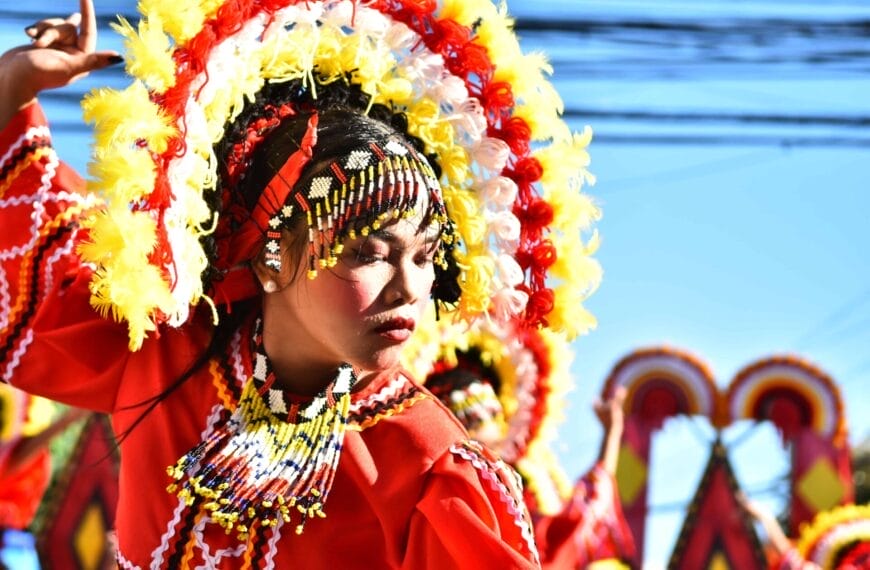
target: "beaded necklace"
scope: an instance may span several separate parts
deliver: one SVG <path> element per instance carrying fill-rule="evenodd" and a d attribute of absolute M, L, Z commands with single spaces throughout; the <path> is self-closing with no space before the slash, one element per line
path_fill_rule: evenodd
<path fill-rule="evenodd" d="M 277 525 L 278 519 L 290 523 L 294 510 L 300 514 L 295 533 L 301 534 L 308 519 L 313 516 L 324 517 L 323 507 L 334 479 L 346 428 L 352 388 L 357 380 L 350 365 L 344 364 L 339 367 L 333 381 L 310 401 L 301 403 L 272 388 L 275 376 L 262 345 L 262 320 L 258 319 L 254 329 L 254 372 L 244 388 L 238 405 L 223 425 L 167 469 L 174 482 L 167 488 L 191 506 L 196 502 L 229 533 L 234 530 L 244 539 L 255 522 L 265 527 Z"/>

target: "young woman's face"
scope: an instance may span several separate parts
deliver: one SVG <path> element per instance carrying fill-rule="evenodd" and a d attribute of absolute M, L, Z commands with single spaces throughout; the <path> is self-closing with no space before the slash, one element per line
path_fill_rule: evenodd
<path fill-rule="evenodd" d="M 421 227 L 422 214 L 408 219 L 393 221 L 365 237 L 346 239 L 336 267 L 320 270 L 314 280 L 301 275 L 287 283 L 279 283 L 280 290 L 266 296 L 264 333 L 280 334 L 280 338 L 272 337 L 271 344 L 286 358 L 288 349 L 293 351 L 294 367 L 301 366 L 326 373 L 345 361 L 362 373 L 378 372 L 398 364 L 400 352 L 416 326 L 429 299 L 434 279 L 433 259 L 439 240 L 436 226 Z"/>

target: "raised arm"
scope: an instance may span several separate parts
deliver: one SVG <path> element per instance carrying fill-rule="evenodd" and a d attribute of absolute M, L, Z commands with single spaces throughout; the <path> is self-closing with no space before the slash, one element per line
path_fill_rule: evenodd
<path fill-rule="evenodd" d="M 112 61 L 115 52 L 95 52 L 96 26 L 91 0 L 81 0 L 82 14 L 63 19 L 45 19 L 28 28 L 31 45 L 14 48 L 0 57 L 0 111 L 3 127 L 0 131 L 0 295 L 0 381 L 8 382 L 26 391 L 76 406 L 107 412 L 112 410 L 127 353 L 124 328 L 102 317 L 90 306 L 90 279 L 93 268 L 80 263 L 76 250 L 86 236 L 78 221 L 100 206 L 99 198 L 87 194 L 84 181 L 58 157 L 54 150 L 48 125 L 35 97 L 43 89 L 63 86 Z M 99 346 L 98 350 L 82 348 Z"/>
<path fill-rule="evenodd" d="M 626 395 L 625 388 L 619 387 L 611 398 L 605 401 L 599 401 L 594 404 L 594 411 L 603 428 L 604 432 L 598 459 L 603 468 L 613 477 L 616 472 L 621 439 L 624 427 L 624 417 L 623 406 Z"/>
<path fill-rule="evenodd" d="M 15 113 L 33 102 L 40 91 L 65 86 L 85 76 L 92 71 L 123 61 L 120 55 L 113 51 L 96 51 L 97 29 L 95 14 L 92 0 L 80 0 L 80 11 L 65 18 L 46 18 L 25 29 L 32 42 L 11 49 L 0 56 L 0 128 L 4 127 Z"/>

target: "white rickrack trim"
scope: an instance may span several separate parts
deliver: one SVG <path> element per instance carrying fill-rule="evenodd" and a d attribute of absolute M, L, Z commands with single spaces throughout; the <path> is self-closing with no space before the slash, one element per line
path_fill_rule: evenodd
<path fill-rule="evenodd" d="M 43 125 L 41 126 L 31 127 L 24 133 L 12 144 L 4 155 L 0 159 L 0 168 L 2 168 L 21 147 L 28 141 L 38 138 L 50 138 L 50 132 L 47 126 Z"/>
<path fill-rule="evenodd" d="M 162 535 L 160 545 L 151 552 L 151 559 L 150 570 L 159 570 L 164 561 L 163 558 L 169 547 L 169 540 L 175 536 L 177 528 L 181 521 L 182 514 L 187 507 L 183 499 L 179 499 L 178 504 L 174 510 L 172 519 L 168 522 L 166 532 Z M 121 556 L 119 549 L 119 559 Z"/>
<path fill-rule="evenodd" d="M 227 380 L 236 384 L 237 389 L 241 390 L 248 377 L 245 367 L 242 361 L 241 348 L 242 337 L 240 328 L 233 335 L 230 344 L 230 349 L 231 353 L 230 360 L 232 367 L 234 377 Z"/>
<path fill-rule="evenodd" d="M 281 529 L 284 525 L 283 519 L 279 518 L 277 520 L 277 524 L 271 528 L 272 532 L 272 535 L 268 542 L 268 550 L 265 556 L 263 570 L 272 570 L 275 566 L 274 559 L 278 551 L 278 546 L 281 536 Z"/>
<path fill-rule="evenodd" d="M 521 484 L 519 477 L 514 470 L 502 461 L 494 463 L 462 444 L 455 444 L 448 448 L 450 452 L 470 462 L 478 471 L 482 477 L 499 496 L 500 500 L 506 505 L 508 512 L 514 519 L 514 523 L 519 529 L 524 540 L 536 563 L 540 565 L 540 559 L 534 537 L 534 533 L 529 521 L 524 502 L 521 497 L 515 497 L 499 477 L 500 472 L 505 478 L 512 477 L 517 481 L 518 488 Z"/>
<path fill-rule="evenodd" d="M 124 557 L 120 550 L 121 549 L 116 548 L 115 558 L 119 568 L 123 570 L 141 570 L 141 567 L 132 563 Z"/>
<path fill-rule="evenodd" d="M 42 290 L 42 295 L 45 296 L 51 291 L 54 285 L 54 272 L 48 269 L 55 265 L 61 258 L 72 254 L 76 245 L 76 240 L 70 239 L 61 247 L 57 248 L 47 260 L 46 263 L 46 270 L 44 271 L 45 279 Z M 4 322 L 2 320 L 2 315 L 0 315 L 0 322 Z"/>
<path fill-rule="evenodd" d="M 152 553 L 151 570 L 158 570 L 164 561 L 163 558 L 169 547 L 169 542 L 176 534 L 177 527 L 181 520 L 182 514 L 187 507 L 186 503 L 183 499 L 179 499 L 179 502 L 173 513 L 173 517 L 167 525 L 167 529 L 161 538 L 161 543 Z M 212 409 L 207 419 L 206 425 L 200 436 L 202 442 L 213 433 L 215 426 L 220 419 L 221 413 L 224 409 L 222 405 L 218 404 L 212 407 Z"/>
<path fill-rule="evenodd" d="M 360 401 L 352 402 L 349 409 L 349 413 L 356 414 L 362 410 L 376 403 L 386 403 L 400 394 L 409 383 L 401 373 L 396 378 L 384 386 L 377 392 L 368 396 Z"/>
<path fill-rule="evenodd" d="M 19 366 L 21 358 L 26 351 L 28 346 L 33 342 L 33 328 L 28 328 L 18 347 L 14 352 L 6 368 L 3 373 L 2 380 L 5 382 L 11 382 L 15 369 Z"/>

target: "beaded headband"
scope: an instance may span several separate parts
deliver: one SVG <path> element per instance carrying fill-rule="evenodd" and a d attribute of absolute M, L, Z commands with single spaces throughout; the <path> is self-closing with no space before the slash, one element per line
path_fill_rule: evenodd
<path fill-rule="evenodd" d="M 421 192 L 425 192 L 434 213 L 433 221 L 440 224 L 449 224 L 441 195 L 441 189 L 434 172 L 428 162 L 413 149 L 397 137 L 391 137 L 384 145 L 371 141 L 365 146 L 353 149 L 344 156 L 325 165 L 296 184 L 288 197 L 269 219 L 266 233 L 265 264 L 278 272 L 281 268 L 281 228 L 286 227 L 294 215 L 304 215 L 307 224 L 309 240 L 309 278 L 315 278 L 318 268 L 333 267 L 342 249 L 342 239 L 346 236 L 353 239 L 358 231 L 363 236 L 378 229 L 389 220 L 412 215 Z M 287 186 L 287 182 L 282 167 L 266 188 Z M 434 261 L 442 266 L 446 264 L 442 250 L 438 249 L 441 256 Z M 452 232 L 445 232 L 441 235 L 446 239 Z"/>
<path fill-rule="evenodd" d="M 562 103 L 546 76 L 553 70 L 540 54 L 522 54 L 507 13 L 487 0 L 375 0 L 371 2 L 344 0 L 152 0 L 138 4 L 143 16 L 136 27 L 122 19 L 114 28 L 125 37 L 127 70 L 135 81 L 124 90 L 101 89 L 88 95 L 83 103 L 84 117 L 95 125 L 90 187 L 107 206 L 84 222 L 91 241 L 80 248 L 82 260 L 96 267 L 91 283 L 92 303 L 100 312 L 127 323 L 132 351 L 159 325 L 179 326 L 188 320 L 193 306 L 210 297 L 202 276 L 212 267 L 224 273 L 222 282 L 254 282 L 243 260 L 219 257 L 233 250 L 223 241 L 214 260 L 201 239 L 219 233 L 228 213 L 211 204 L 221 161 L 213 149 L 249 101 L 255 101 L 266 85 L 295 81 L 316 100 L 319 87 L 344 80 L 360 87 L 373 104 L 384 105 L 407 116 L 408 134 L 422 140 L 424 154 L 438 156 L 444 204 L 455 229 L 455 258 L 461 293 L 455 310 L 468 322 L 484 315 L 579 334 L 595 324 L 582 303 L 598 284 L 601 271 L 592 257 L 598 242 L 592 229 L 600 211 L 582 188 L 595 179 L 586 171 L 591 130 L 573 134 L 561 118 Z M 303 111 L 292 102 L 265 122 Z M 247 140 L 235 165 L 244 170 Z M 233 302 L 212 292 L 215 303 Z M 239 294 L 256 295 L 258 291 L 241 288 Z"/>

